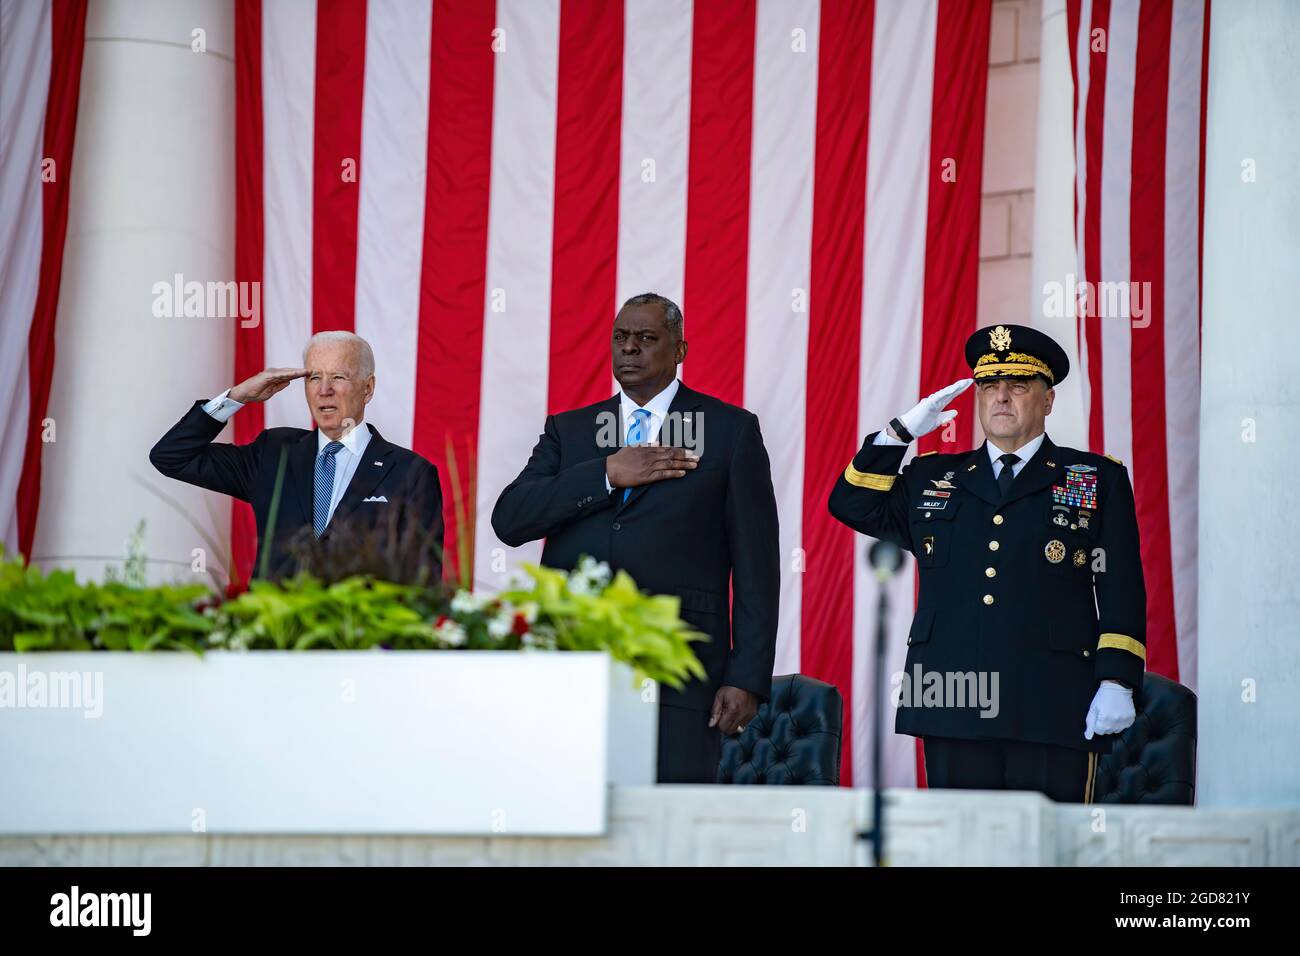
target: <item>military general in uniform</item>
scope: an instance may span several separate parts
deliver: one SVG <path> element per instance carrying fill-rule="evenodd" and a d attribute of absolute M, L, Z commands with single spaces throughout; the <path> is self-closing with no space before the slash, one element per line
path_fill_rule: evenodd
<path fill-rule="evenodd" d="M 1070 371 L 1067 355 L 1051 337 L 1028 327 L 1002 325 L 977 331 L 966 343 L 965 356 L 974 376 L 936 392 L 868 438 L 836 482 L 828 501 L 831 514 L 860 533 L 894 542 L 914 555 L 919 569 L 919 593 L 898 700 L 897 732 L 921 737 L 929 787 L 1036 790 L 1057 801 L 1090 802 L 1097 758 L 1134 719 L 1133 691 L 1140 687 L 1145 665 L 1145 591 L 1133 494 L 1127 468 L 1116 458 L 1056 445 L 1044 430 L 1058 386 Z M 910 443 L 956 417 L 946 405 L 974 382 L 984 444 L 959 454 L 926 453 L 900 469 Z"/>

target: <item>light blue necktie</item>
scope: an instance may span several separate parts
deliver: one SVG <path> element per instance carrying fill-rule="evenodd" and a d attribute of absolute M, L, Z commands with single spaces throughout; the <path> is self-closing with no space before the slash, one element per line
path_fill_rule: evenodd
<path fill-rule="evenodd" d="M 629 425 L 626 442 L 627 445 L 642 445 L 647 442 L 649 434 L 649 427 L 651 416 L 650 412 L 643 408 L 637 408 L 632 413 L 632 420 Z M 626 502 L 631 492 L 632 488 L 626 488 L 622 500 Z"/>
<path fill-rule="evenodd" d="M 336 465 L 335 456 L 343 447 L 341 442 L 331 441 L 323 448 L 316 461 L 314 484 L 314 529 L 316 537 L 320 537 L 328 524 L 329 514 L 329 507 L 332 497 Z"/>

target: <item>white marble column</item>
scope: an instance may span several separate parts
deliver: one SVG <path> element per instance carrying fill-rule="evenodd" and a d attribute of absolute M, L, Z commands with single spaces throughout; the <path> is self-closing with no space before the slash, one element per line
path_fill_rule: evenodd
<path fill-rule="evenodd" d="M 234 120 L 233 7 L 230 0 L 94 0 L 89 6 L 71 186 L 69 222 L 56 329 L 56 360 L 49 413 L 55 423 L 55 441 L 44 448 L 41 505 L 32 556 L 42 564 L 75 568 L 82 575 L 101 577 L 107 563 L 120 562 L 128 537 L 143 518 L 153 580 L 192 580 L 191 550 L 206 546 L 190 520 L 223 543 L 228 538 L 229 502 L 159 476 L 147 461 L 150 447 L 196 398 L 214 394 L 231 384 L 233 320 L 217 318 L 158 318 L 153 315 L 154 283 L 171 282 L 177 273 L 200 282 L 233 280 Z M 160 490 L 176 502 L 170 506 L 153 489 Z M 193 50 L 200 38 L 207 52 Z"/>
<path fill-rule="evenodd" d="M 1295 290 L 1300 266 L 1300 5 L 1294 0 L 1238 0 L 1213 4 L 1210 43 L 1206 169 L 1199 515 L 1199 803 L 1208 806 L 1300 806 L 1300 555 L 1292 488 L 1300 472 L 1300 327 Z"/>

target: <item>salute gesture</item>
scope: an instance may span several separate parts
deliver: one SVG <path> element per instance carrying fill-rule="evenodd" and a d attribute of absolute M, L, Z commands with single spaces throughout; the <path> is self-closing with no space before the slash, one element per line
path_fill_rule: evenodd
<path fill-rule="evenodd" d="M 230 389 L 229 398 L 242 404 L 264 402 L 286 387 L 294 380 L 308 375 L 308 368 L 269 368 L 259 373 Z"/>
<path fill-rule="evenodd" d="M 965 378 L 933 393 L 923 399 L 906 413 L 890 422 L 890 434 L 902 441 L 907 442 L 917 439 L 954 419 L 958 414 L 957 410 L 947 410 L 946 406 L 957 396 L 966 390 L 973 382 L 973 378 Z"/>

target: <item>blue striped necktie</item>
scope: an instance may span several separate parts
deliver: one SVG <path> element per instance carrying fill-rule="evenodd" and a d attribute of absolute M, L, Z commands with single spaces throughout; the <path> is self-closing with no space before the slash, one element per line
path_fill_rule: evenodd
<path fill-rule="evenodd" d="M 320 537 L 328 524 L 330 503 L 332 498 L 336 465 L 335 456 L 344 446 L 338 441 L 330 441 L 322 450 L 316 460 L 314 487 L 314 529 L 316 537 Z"/>
<path fill-rule="evenodd" d="M 643 408 L 637 408 L 632 412 L 631 421 L 628 428 L 626 445 L 642 445 L 647 442 L 649 435 L 649 427 L 651 416 L 650 412 Z M 631 492 L 632 488 L 626 488 L 622 500 L 626 502 Z"/>

